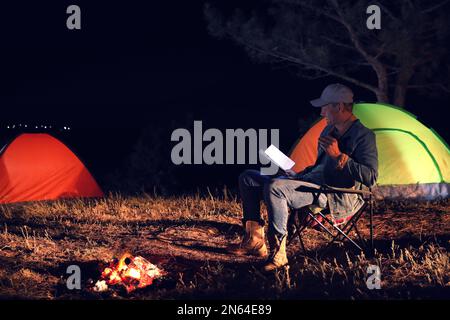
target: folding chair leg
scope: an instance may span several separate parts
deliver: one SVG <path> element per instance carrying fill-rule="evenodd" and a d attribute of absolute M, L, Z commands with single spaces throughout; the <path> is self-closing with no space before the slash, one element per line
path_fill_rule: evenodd
<path fill-rule="evenodd" d="M 335 226 L 335 228 L 338 232 L 338 233 L 329 244 L 327 247 L 327 248 L 333 244 L 338 238 L 339 236 L 343 236 L 345 238 L 349 241 L 360 250 L 363 251 L 363 249 L 353 240 L 344 232 L 338 227 Z"/>
<path fill-rule="evenodd" d="M 302 219 L 301 221 L 297 223 L 295 219 L 294 221 L 295 231 L 290 237 L 287 243 L 288 246 L 291 242 L 292 242 L 296 235 L 297 235 L 302 249 L 305 254 L 307 253 L 306 248 L 303 241 L 301 234 L 309 225 L 309 222 L 307 225 L 305 221 L 307 219 Z M 298 219 L 300 220 L 301 219 L 297 216 Z"/>
<path fill-rule="evenodd" d="M 306 254 L 307 253 L 303 240 L 301 236 L 301 233 L 298 233 L 298 237 L 300 242 L 300 244 L 304 253 Z"/>
<path fill-rule="evenodd" d="M 325 251 L 335 242 L 341 237 L 344 237 L 341 239 L 346 239 L 349 241 L 360 250 L 364 251 L 361 247 L 360 245 L 359 245 L 347 235 L 355 226 L 356 231 L 356 224 L 361 215 L 361 213 L 355 215 L 346 223 L 342 229 L 338 228 L 340 227 L 334 226 L 334 227 L 338 232 L 338 234 L 334 236 L 334 234 L 332 240 L 327 246 L 325 250 Z M 332 224 L 332 223 L 333 222 L 329 221 L 328 222 Z M 359 235 L 357 231 L 358 237 Z"/>
<path fill-rule="evenodd" d="M 356 225 L 360 217 L 363 213 L 365 211 L 361 211 L 361 212 L 355 219 L 352 223 L 351 227 L 350 228 L 347 232 L 348 234 L 354 227 L 359 240 L 364 247 L 363 251 L 367 254 L 371 255 L 374 253 L 373 250 L 374 247 L 373 242 L 373 216 L 372 218 L 373 210 L 372 203 L 373 202 L 369 201 L 369 205 L 370 211 L 369 210 L 370 218 L 370 226 L 369 224 L 370 232 L 370 240 L 368 241 L 362 238 L 362 237 Z"/>
<path fill-rule="evenodd" d="M 355 227 L 356 229 L 356 224 L 360 218 L 363 212 L 364 211 L 360 211 L 360 212 L 356 214 L 347 222 L 342 230 L 347 233 L 347 234 L 351 232 L 351 230 Z M 346 229 L 349 227 L 349 228 L 347 231 Z"/>
<path fill-rule="evenodd" d="M 307 213 L 333 238 L 332 241 L 328 244 L 325 250 L 325 251 L 341 236 L 342 236 L 348 240 L 359 249 L 363 250 L 358 244 L 349 237 L 348 237 L 346 233 L 342 231 L 339 227 L 333 225 L 332 222 L 327 219 L 323 214 L 319 213 L 320 216 L 326 221 L 332 225 L 338 231 L 338 235 L 333 235 L 333 233 L 323 224 L 316 218 L 310 213 Z"/>
<path fill-rule="evenodd" d="M 288 224 L 293 224 L 296 230 L 289 235 L 288 233 L 287 245 L 290 245 L 294 239 L 296 235 L 298 235 L 300 239 L 300 234 L 303 230 L 305 228 L 302 228 L 302 222 L 297 222 L 296 217 L 297 217 L 297 213 L 296 212 L 292 213 L 294 216 L 289 218 Z"/>
<path fill-rule="evenodd" d="M 308 216 L 309 215 L 313 218 L 315 222 L 319 224 L 325 231 L 333 237 L 334 236 L 332 232 L 320 221 L 312 214 L 308 212 Z M 325 220 L 327 220 L 323 215 L 319 213 Z"/>
<path fill-rule="evenodd" d="M 366 250 L 368 246 L 367 244 L 367 241 L 362 238 L 362 236 L 361 236 L 359 231 L 355 225 L 355 231 L 357 235 L 359 240 L 361 243 L 365 248 Z"/>
<path fill-rule="evenodd" d="M 370 210 L 369 208 L 370 216 L 370 250 L 372 255 L 375 255 L 374 245 L 373 228 L 373 201 L 372 196 L 371 194 L 369 198 L 369 202 Z"/>
<path fill-rule="evenodd" d="M 290 214 L 294 216 L 290 216 L 288 222 L 288 226 L 294 225 L 293 226 L 295 229 L 290 235 L 290 231 L 292 230 L 288 230 L 287 246 L 289 246 L 294 239 L 299 230 L 299 226 L 296 221 L 295 218 L 296 212 L 293 212 Z"/>
<path fill-rule="evenodd" d="M 365 252 L 369 252 L 368 248 L 370 247 L 370 254 L 374 254 L 373 224 L 373 201 L 371 196 L 369 201 L 346 223 L 342 229 L 337 226 L 321 212 L 318 213 L 323 220 L 332 226 L 337 231 L 336 235 L 327 228 L 324 223 L 316 218 L 316 215 L 311 212 L 307 212 L 307 215 L 302 216 L 302 220 L 299 215 L 294 217 L 295 232 L 289 237 L 288 244 L 292 242 L 297 234 L 301 247 L 306 254 L 306 249 L 302 238 L 301 233 L 314 222 L 315 222 L 332 237 L 331 241 L 326 247 L 324 251 L 325 253 L 336 241 L 345 239 L 347 240 L 360 250 Z M 370 213 L 370 242 L 368 243 L 362 237 L 356 225 L 366 208 L 368 204 L 370 208 L 369 215 Z M 361 245 L 352 239 L 348 235 L 353 229 L 354 228 Z M 307 222 L 305 221 L 308 216 L 312 219 Z"/>
<path fill-rule="evenodd" d="M 294 238 L 297 233 L 298 230 L 297 229 L 290 235 L 288 235 L 287 243 L 286 243 L 288 247 L 290 245 Z"/>

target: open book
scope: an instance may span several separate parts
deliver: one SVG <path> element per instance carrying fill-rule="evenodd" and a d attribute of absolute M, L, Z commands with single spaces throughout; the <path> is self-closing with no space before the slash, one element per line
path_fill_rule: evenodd
<path fill-rule="evenodd" d="M 264 152 L 267 157 L 278 166 L 285 171 L 291 169 L 295 164 L 295 162 L 288 157 L 276 147 L 274 145 L 270 145 Z"/>

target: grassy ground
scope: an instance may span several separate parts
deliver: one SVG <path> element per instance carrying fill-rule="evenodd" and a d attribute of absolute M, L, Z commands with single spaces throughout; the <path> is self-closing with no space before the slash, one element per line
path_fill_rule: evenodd
<path fill-rule="evenodd" d="M 0 207 L 0 299 L 112 299 L 243 298 L 327 299 L 332 298 L 355 299 L 405 299 L 450 298 L 449 246 L 450 236 L 450 217 L 449 200 L 422 203 L 378 202 L 375 211 L 375 242 L 377 249 L 375 257 L 368 258 L 344 245 L 334 247 L 326 253 L 321 252 L 328 239 L 325 234 L 315 230 L 307 230 L 305 239 L 308 255 L 302 254 L 297 240 L 288 247 L 290 263 L 289 277 L 283 272 L 267 275 L 260 272 L 258 258 L 230 256 L 224 249 L 229 242 L 237 242 L 241 234 L 240 215 L 242 206 L 232 197 L 198 197 L 161 198 L 147 195 L 126 198 L 118 195 L 111 195 L 103 199 L 59 201 L 9 205 Z M 116 291 L 99 294 L 86 290 L 91 280 L 97 280 L 101 268 L 113 257 L 126 251 L 142 256 L 166 270 L 169 275 L 150 286 L 127 295 Z M 65 284 L 67 265 L 78 264 L 82 271 L 82 289 L 69 291 Z M 368 265 L 378 265 L 381 270 L 381 290 L 369 290 L 366 285 Z M 364 234 L 368 234 L 367 221 L 363 217 L 358 225 Z"/>

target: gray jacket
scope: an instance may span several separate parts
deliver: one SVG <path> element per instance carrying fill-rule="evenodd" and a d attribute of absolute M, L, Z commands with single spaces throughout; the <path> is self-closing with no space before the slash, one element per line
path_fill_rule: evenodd
<path fill-rule="evenodd" d="M 338 139 L 338 144 L 340 151 L 348 155 L 349 159 L 342 170 L 336 169 L 337 165 L 337 161 L 328 156 L 322 148 L 318 147 L 318 156 L 316 162 L 313 166 L 308 167 L 297 175 L 297 178 L 303 180 L 315 183 L 320 185 L 325 184 L 336 187 L 347 188 L 354 188 L 359 190 L 366 189 L 375 185 L 378 175 L 378 156 L 375 135 L 371 130 L 366 127 L 357 119 L 352 124 L 348 130 Z M 336 219 L 344 218 L 354 213 L 358 210 L 363 203 L 362 196 L 354 194 L 327 194 L 327 197 L 330 211 Z M 329 125 L 325 127 L 320 136 L 333 135 L 334 126 Z"/>

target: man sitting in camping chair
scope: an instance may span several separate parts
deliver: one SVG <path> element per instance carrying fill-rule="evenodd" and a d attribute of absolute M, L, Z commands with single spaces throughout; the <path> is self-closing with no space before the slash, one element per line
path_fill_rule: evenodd
<path fill-rule="evenodd" d="M 286 244 L 289 209 L 297 209 L 313 204 L 324 208 L 328 208 L 331 214 L 338 215 L 340 219 L 345 219 L 356 213 L 364 202 L 360 194 L 337 193 L 318 193 L 298 191 L 305 187 L 319 188 L 324 185 L 341 188 L 352 188 L 358 190 L 375 185 L 378 174 L 378 164 L 375 134 L 361 123 L 353 113 L 353 92 L 347 87 L 341 84 L 331 84 L 324 89 L 320 98 L 311 101 L 312 106 L 321 108 L 321 115 L 327 119 L 327 125 L 320 135 L 317 161 L 314 165 L 297 174 L 292 171 L 286 172 L 285 176 L 274 177 L 261 175 L 259 171 L 253 170 L 246 170 L 239 176 L 239 186 L 243 203 L 243 221 L 245 228 L 245 234 L 241 243 L 229 246 L 228 251 L 240 255 L 254 255 L 267 258 L 268 254 L 264 234 L 264 222 L 261 218 L 260 211 L 260 199 L 264 200 L 268 210 L 268 238 L 271 251 L 270 257 L 264 267 L 264 271 L 272 271 L 288 264 L 286 253 Z"/>

